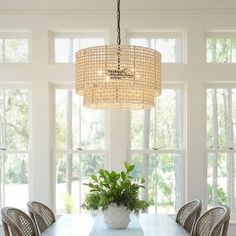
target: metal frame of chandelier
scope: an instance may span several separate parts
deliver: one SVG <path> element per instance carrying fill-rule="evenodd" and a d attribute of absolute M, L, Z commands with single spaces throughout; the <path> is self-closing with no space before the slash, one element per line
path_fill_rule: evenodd
<path fill-rule="evenodd" d="M 92 47 L 80 50 L 76 54 L 76 94 L 83 96 L 83 104 L 85 107 L 99 109 L 126 110 L 146 109 L 154 106 L 155 101 L 155 97 L 160 95 L 161 91 L 161 54 L 157 51 L 153 49 L 139 46 L 127 45 L 121 45 L 120 28 L 120 0 L 117 0 L 117 31 L 118 35 L 117 40 L 117 45 L 108 45 Z"/>

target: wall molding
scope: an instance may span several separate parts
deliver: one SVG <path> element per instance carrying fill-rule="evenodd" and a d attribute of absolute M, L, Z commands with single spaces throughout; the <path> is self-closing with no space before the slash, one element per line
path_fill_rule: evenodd
<path fill-rule="evenodd" d="M 190 16 L 197 15 L 230 15 L 235 16 L 236 12 L 236 9 L 161 9 L 155 10 L 157 9 L 149 10 L 139 10 L 123 9 L 122 11 L 122 15 L 127 16 L 133 15 L 144 16 L 158 16 L 174 14 L 175 15 L 192 15 Z M 72 15 L 70 14 L 95 15 L 93 14 L 102 15 L 114 15 L 114 14 L 116 10 L 114 9 L 95 10 L 91 9 L 0 9 L 0 14 L 4 15 L 7 14 L 27 14 L 31 15 L 52 14 L 58 15 L 59 14 L 67 14 Z"/>

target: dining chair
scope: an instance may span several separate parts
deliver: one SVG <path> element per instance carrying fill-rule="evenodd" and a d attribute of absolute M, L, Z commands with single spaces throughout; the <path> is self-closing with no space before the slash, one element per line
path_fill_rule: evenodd
<path fill-rule="evenodd" d="M 180 225 L 187 231 L 191 234 L 192 234 L 194 227 L 194 226 L 200 215 L 201 214 L 202 204 L 201 200 L 200 200 L 197 199 L 190 202 L 189 202 L 180 208 L 177 214 L 176 218 L 176 222 Z"/>
<path fill-rule="evenodd" d="M 38 236 L 38 234 L 34 224 L 31 219 L 27 214 L 20 210 L 15 208 L 10 207 L 6 207 L 1 209 L 3 227 L 5 235 L 6 236 Z"/>
<path fill-rule="evenodd" d="M 27 204 L 27 205 L 30 215 L 36 226 L 39 234 L 40 234 L 44 231 L 52 224 L 55 222 L 55 218 L 54 214 L 50 208 L 43 204 L 39 202 L 33 201 L 29 201 Z"/>
<path fill-rule="evenodd" d="M 228 228 L 230 216 L 230 208 L 226 206 L 217 206 L 209 210 L 200 217 L 196 223 L 194 230 L 193 236 L 200 236 L 204 235 L 211 236 L 226 236 Z"/>

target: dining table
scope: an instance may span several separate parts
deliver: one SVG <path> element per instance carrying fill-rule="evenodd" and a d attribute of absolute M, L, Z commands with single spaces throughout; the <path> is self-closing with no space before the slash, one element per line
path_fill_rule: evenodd
<path fill-rule="evenodd" d="M 110 235 L 114 236 L 117 235 L 133 235 L 156 236 L 190 236 L 191 234 L 189 233 L 172 219 L 169 215 L 165 214 L 145 214 L 133 215 L 131 218 L 131 222 L 127 229 L 112 230 L 110 229 L 104 228 L 103 231 L 98 232 L 99 230 L 96 232 L 98 225 L 98 216 L 93 216 L 89 214 L 66 214 L 61 216 L 58 220 L 47 228 L 40 236 L 92 236 L 103 235 L 101 236 Z M 135 218 L 139 226 L 142 234 L 132 233 L 132 223 Z M 99 219 L 101 220 L 101 216 Z"/>

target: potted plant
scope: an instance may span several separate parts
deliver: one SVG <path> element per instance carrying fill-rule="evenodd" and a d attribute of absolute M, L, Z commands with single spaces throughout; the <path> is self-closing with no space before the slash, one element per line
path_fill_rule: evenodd
<path fill-rule="evenodd" d="M 89 210 L 96 210 L 101 209 L 104 213 L 104 217 L 107 227 L 114 229 L 119 229 L 127 227 L 130 221 L 129 215 L 131 211 L 137 213 L 141 210 L 146 210 L 150 204 L 147 202 L 139 199 L 139 192 L 140 188 L 144 188 L 143 184 L 144 180 L 143 178 L 139 179 L 134 179 L 131 174 L 134 168 L 134 165 L 131 165 L 125 162 L 125 171 L 118 173 L 114 171 L 109 171 L 102 169 L 100 169 L 98 176 L 94 175 L 91 176 L 91 182 L 84 184 L 91 188 L 89 192 L 86 196 L 82 207 Z"/>

